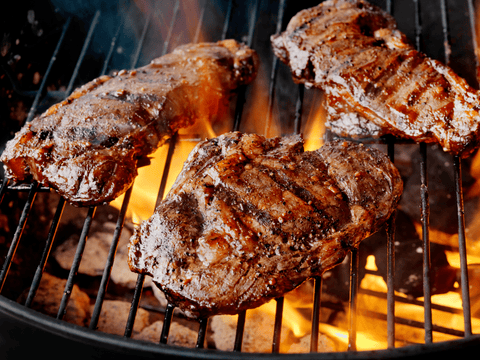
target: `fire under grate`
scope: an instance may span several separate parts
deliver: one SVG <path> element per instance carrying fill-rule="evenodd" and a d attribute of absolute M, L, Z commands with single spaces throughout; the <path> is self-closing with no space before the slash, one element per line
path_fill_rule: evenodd
<path fill-rule="evenodd" d="M 251 99 L 259 94 L 249 87 L 239 93 L 229 130 L 256 131 L 269 135 L 274 131 L 281 134 L 304 133 L 305 119 L 315 106 L 313 90 L 292 84 L 289 73 L 271 52 L 268 41 L 270 35 L 281 31 L 295 12 L 318 3 L 298 5 L 286 0 L 273 3 L 259 0 L 240 2 L 230 1 L 217 2 L 202 1 L 140 2 L 123 2 L 116 8 L 75 4 L 81 8 L 69 9 L 62 4 L 51 2 L 61 10 L 62 18 L 42 80 L 34 90 L 23 90 L 6 64 L 2 66 L 15 92 L 30 100 L 25 121 L 29 121 L 46 107 L 68 96 L 74 88 L 93 78 L 113 71 L 140 66 L 186 42 L 211 41 L 232 38 L 242 41 L 259 52 L 262 62 L 262 75 L 258 81 L 266 83 L 263 99 L 266 105 L 260 111 Z M 396 219 L 390 219 L 385 237 L 385 255 L 387 266 L 386 293 L 359 287 L 359 251 L 352 251 L 349 274 L 348 327 L 347 351 L 316 354 L 322 306 L 322 277 L 313 279 L 313 293 L 310 344 L 310 354 L 301 354 L 307 358 L 374 358 L 410 356 L 480 346 L 480 339 L 473 333 L 467 253 L 462 161 L 452 157 L 459 260 L 459 286 L 462 302 L 462 309 L 432 303 L 430 245 L 431 217 L 427 156 L 430 150 L 424 143 L 418 146 L 420 183 L 417 201 L 421 218 L 423 266 L 423 301 L 395 294 L 395 247 L 400 239 L 395 239 Z M 159 346 L 131 339 L 146 280 L 144 275 L 138 276 L 123 337 L 116 337 L 96 331 L 107 292 L 120 238 L 125 225 L 133 188 L 127 191 L 119 207 L 111 245 L 96 293 L 88 329 L 69 326 L 64 320 L 97 207 L 87 208 L 72 266 L 65 277 L 66 282 L 55 320 L 30 310 L 44 273 L 67 204 L 60 198 L 56 204 L 39 262 L 35 267 L 28 293 L 22 306 L 2 296 L 1 301 L 2 314 L 7 314 L 21 323 L 34 324 L 47 332 L 76 343 L 87 344 L 94 351 L 133 353 L 147 357 L 162 354 L 172 356 L 245 358 L 253 355 L 242 352 L 246 315 L 246 311 L 238 315 L 233 352 L 204 349 L 209 319 L 199 320 L 196 350 L 166 345 L 175 309 L 170 303 L 165 307 L 162 332 L 158 334 Z M 406 1 L 371 1 L 394 15 L 400 27 L 415 43 L 418 49 L 452 66 L 477 87 L 476 68 L 476 8 L 472 0 L 461 2 L 439 0 L 435 3 L 416 0 Z M 20 194 L 24 200 L 0 273 L 0 292 L 5 293 L 8 276 L 25 228 L 37 219 L 30 216 L 38 194 L 51 192 L 37 183 L 13 185 L 4 178 L 0 191 L 0 202 L 8 202 L 11 197 Z M 362 313 L 387 323 L 387 349 L 379 351 L 357 351 L 357 298 L 360 293 L 387 300 L 386 314 L 371 309 Z M 181 142 L 197 142 L 201 139 L 191 134 L 177 134 L 167 144 L 164 165 L 158 174 L 160 180 L 156 202 L 160 201 L 168 190 L 168 181 L 172 164 L 179 162 L 174 153 Z M 403 325 L 424 330 L 424 345 L 396 347 L 396 325 Z M 293 354 L 280 354 L 281 334 L 285 298 L 277 298 L 271 354 L 261 354 L 266 357 L 289 356 Z M 434 323 L 432 313 L 436 310 L 463 315 L 463 331 Z M 423 321 L 395 316 L 395 306 L 398 302 L 421 306 L 424 310 Z M 397 149 L 405 144 L 388 137 L 377 140 L 371 139 L 365 143 L 383 146 L 394 161 Z M 49 89 L 51 78 L 60 72 L 71 74 L 68 79 L 63 79 L 64 86 L 53 90 Z M 434 342 L 435 332 L 455 336 L 460 340 Z M 64 71 L 65 51 L 73 51 L 73 60 Z M 263 119 L 261 128 L 253 128 L 250 117 Z M 316 136 L 327 141 L 333 136 L 327 132 Z M 76 40 L 78 31 L 83 41 L 71 44 Z M 465 43 L 468 47 L 466 60 L 460 60 L 465 54 Z M 96 65 L 90 70 L 93 57 Z"/>

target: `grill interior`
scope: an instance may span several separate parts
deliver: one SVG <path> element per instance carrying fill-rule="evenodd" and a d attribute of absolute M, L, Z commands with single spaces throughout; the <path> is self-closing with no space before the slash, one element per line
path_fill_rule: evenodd
<path fill-rule="evenodd" d="M 125 1 L 114 4 L 107 2 L 33 2 L 18 7 L 14 17 L 3 22 L 12 28 L 5 32 L 2 47 L 2 125 L 9 131 L 2 133 L 1 148 L 21 125 L 68 95 L 78 86 L 100 75 L 140 66 L 184 43 L 234 38 L 256 49 L 261 59 L 260 73 L 256 81 L 239 94 L 230 120 L 214 129 L 218 134 L 231 130 L 260 133 L 269 136 L 308 132 L 311 118 L 321 109 L 321 92 L 294 84 L 287 68 L 278 62 L 272 53 L 269 41 L 270 35 L 280 32 L 295 13 L 319 2 L 265 1 Z M 164 323 L 156 344 L 131 339 L 139 307 L 150 308 L 144 301 L 146 278 L 140 274 L 128 300 L 131 304 L 123 338 L 98 331 L 102 306 L 113 286 L 110 280 L 122 232 L 129 226 L 132 188 L 124 195 L 118 210 L 108 205 L 82 209 L 74 208 L 38 184 L 10 184 L 3 174 L 0 195 L 5 248 L 0 276 L 0 310 L 2 321 L 3 348 L 21 353 L 34 344 L 44 348 L 44 344 L 61 343 L 55 353 L 78 351 L 96 358 L 104 354 L 150 358 L 159 355 L 220 358 L 240 358 L 253 356 L 242 352 L 246 313 L 239 313 L 233 352 L 205 349 L 209 319 L 201 319 L 196 326 L 197 337 L 195 350 L 167 345 L 171 323 L 175 317 L 173 305 L 169 304 L 160 312 Z M 433 311 L 460 312 L 456 308 L 432 304 L 431 233 L 439 208 L 431 209 L 432 188 L 439 180 L 429 172 L 431 147 L 401 142 L 388 137 L 380 139 L 368 139 L 363 142 L 383 148 L 395 162 L 404 147 L 415 147 L 420 182 L 413 191 L 422 235 L 423 300 L 399 296 L 395 292 L 395 248 L 402 239 L 396 237 L 397 220 L 392 217 L 383 236 L 387 291 L 382 293 L 359 287 L 364 272 L 361 249 L 352 253 L 348 270 L 349 283 L 344 290 L 348 295 L 345 311 L 348 317 L 348 339 L 346 351 L 316 354 L 321 310 L 330 304 L 322 304 L 323 278 L 313 279 L 310 353 L 301 355 L 306 358 L 375 358 L 411 356 L 452 351 L 467 351 L 480 348 L 480 338 L 473 332 L 470 290 L 476 286 L 468 277 L 476 265 L 467 265 L 467 231 L 464 195 L 465 173 L 471 169 L 472 159 L 451 158 L 450 177 L 454 186 L 445 211 L 454 215 L 449 217 L 459 241 L 448 246 L 459 252 L 458 283 L 462 301 L 463 331 L 443 326 L 441 320 L 432 318 Z M 370 1 L 393 14 L 403 32 L 426 54 L 448 64 L 474 87 L 478 89 L 476 46 L 476 8 L 473 0 L 401 1 Z M 87 280 L 78 272 L 93 223 L 108 222 L 115 224 L 103 271 L 95 280 L 96 289 L 91 295 L 93 309 L 87 326 L 81 327 L 64 321 L 75 285 Z M 66 281 L 55 318 L 46 316 L 31 309 L 43 275 L 56 267 L 50 259 L 52 250 L 63 241 L 67 220 L 78 219 L 78 242 L 71 267 L 61 273 Z M 386 315 L 370 308 L 368 316 L 386 321 L 387 350 L 357 352 L 357 296 L 360 292 L 387 299 Z M 159 181 L 157 203 L 166 193 L 173 165 L 184 162 L 176 153 L 181 144 L 198 142 L 203 133 L 194 131 L 176 134 L 164 147 L 164 166 L 155 170 Z M 293 355 L 280 353 L 284 298 L 276 300 L 276 313 L 270 353 L 260 355 L 273 358 Z M 424 338 L 420 344 L 396 347 L 396 328 L 399 324 L 424 330 Z M 395 304 L 407 302 L 424 308 L 424 321 L 419 321 L 395 316 Z M 331 133 L 317 131 L 309 134 L 314 140 L 327 141 L 333 137 Z M 434 333 L 453 335 L 457 340 L 436 342 Z M 35 261 L 25 260 L 28 253 L 34 253 Z M 19 281 L 20 276 L 27 278 L 27 292 L 23 282 Z M 21 294 L 22 303 L 16 303 Z"/>

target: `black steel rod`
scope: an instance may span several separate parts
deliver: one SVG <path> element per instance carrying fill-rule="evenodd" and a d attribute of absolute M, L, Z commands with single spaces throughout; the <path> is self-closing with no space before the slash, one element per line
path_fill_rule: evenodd
<path fill-rule="evenodd" d="M 243 112 L 244 105 L 246 100 L 246 92 L 247 86 L 241 86 L 238 91 L 235 113 L 233 129 L 235 131 L 240 131 L 240 124 Z M 255 25 L 257 21 L 258 11 L 260 1 L 256 0 L 254 7 L 252 11 L 252 15 L 249 17 L 250 21 L 248 35 L 246 43 L 247 46 L 252 47 L 253 42 L 253 38 L 255 30 Z"/>
<path fill-rule="evenodd" d="M 47 81 L 51 70 L 57 58 L 58 53 L 65 38 L 66 33 L 69 27 L 71 22 L 70 16 L 66 21 L 63 27 L 61 35 L 58 41 L 55 49 L 52 55 L 48 66 L 43 77 L 41 84 L 37 93 L 27 116 L 26 122 L 30 122 L 33 119 L 41 97 L 47 85 Z"/>
<path fill-rule="evenodd" d="M 125 194 L 117 220 L 116 227 L 114 231 L 112 242 L 107 257 L 101 281 L 99 286 L 97 295 L 89 326 L 90 329 L 96 329 L 100 315 L 102 306 L 105 296 L 112 270 L 119 241 L 124 225 L 126 213 L 130 199 L 133 186 L 133 183 L 132 185 Z"/>
<path fill-rule="evenodd" d="M 458 220 L 458 238 L 460 262 L 461 286 L 464 321 L 464 326 L 465 336 L 468 337 L 472 335 L 471 315 L 470 302 L 469 285 L 467 259 L 466 246 L 465 229 L 464 208 L 462 184 L 462 173 L 461 160 L 458 156 L 454 156 L 455 185 L 456 193 L 457 216 Z"/>
<path fill-rule="evenodd" d="M 447 66 L 448 65 L 450 64 L 450 58 L 451 52 L 450 39 L 448 21 L 448 11 L 446 3 L 446 0 L 442 0 L 440 1 L 441 9 L 442 27 L 444 40 L 443 42 L 444 46 L 444 55 L 445 57 L 444 62 Z"/>
<path fill-rule="evenodd" d="M 202 7 L 199 15 L 198 22 L 194 37 L 192 41 L 194 43 L 198 43 L 200 38 L 201 31 L 205 15 L 206 8 L 207 2 L 205 2 Z"/>
<path fill-rule="evenodd" d="M 272 345 L 272 353 L 279 353 L 281 341 L 281 333 L 283 313 L 284 301 L 284 297 L 281 297 L 276 299 L 276 309 L 275 316 L 274 329 Z"/>
<path fill-rule="evenodd" d="M 394 212 L 387 223 L 387 295 L 387 344 L 388 348 L 395 348 L 395 293 L 394 289 L 395 277 L 395 218 L 396 214 Z"/>
<path fill-rule="evenodd" d="M 402 325 L 405 325 L 411 327 L 420 329 L 424 329 L 425 325 L 423 322 L 418 321 L 410 319 L 399 317 L 395 317 L 395 323 Z M 444 333 L 444 334 L 462 337 L 464 336 L 464 332 L 459 330 L 454 329 L 438 325 L 433 325 L 433 330 L 436 332 Z M 386 316 L 385 314 L 373 311 L 370 309 L 362 309 L 362 315 L 368 317 L 382 320 L 386 320 Z"/>
<path fill-rule="evenodd" d="M 301 122 L 303 111 L 304 86 L 305 85 L 301 84 L 298 87 L 298 94 L 296 104 L 295 114 L 294 125 L 294 132 L 295 134 L 299 134 L 301 130 Z"/>
<path fill-rule="evenodd" d="M 349 335 L 348 342 L 348 351 L 356 351 L 357 319 L 357 305 L 358 283 L 358 272 L 359 254 L 358 249 L 354 249 L 351 251 L 350 272 L 350 280 L 349 303 L 349 326 L 348 331 Z"/>
<path fill-rule="evenodd" d="M 225 40 L 227 36 L 228 31 L 230 24 L 232 11 L 233 5 L 233 0 L 229 0 L 229 1 L 225 18 L 223 29 L 221 37 L 222 40 Z"/>
<path fill-rule="evenodd" d="M 29 290 L 25 304 L 26 307 L 30 307 L 37 291 L 38 290 L 45 267 L 47 261 L 53 244 L 60 220 L 64 210 L 65 206 L 65 201 L 63 197 L 59 201 L 50 228 L 40 262 L 37 268 Z"/>
<path fill-rule="evenodd" d="M 100 75 L 105 75 L 107 72 L 108 66 L 113 55 L 116 44 L 121 30 L 123 26 L 121 24 L 117 26 L 117 29 L 110 43 L 110 45 L 109 50 L 105 59 L 104 62 Z"/>
<path fill-rule="evenodd" d="M 446 312 L 452 314 L 463 314 L 463 310 L 447 306 L 437 304 L 433 303 L 432 305 L 432 309 L 441 311 Z M 424 302 L 406 297 L 399 296 L 395 296 L 395 302 L 398 302 L 406 304 L 415 305 L 422 307 L 424 307 Z M 387 298 L 387 294 L 380 292 L 364 288 L 360 288 L 359 293 L 385 299 Z"/>
<path fill-rule="evenodd" d="M 66 314 L 68 302 L 71 296 L 72 291 L 74 284 L 74 280 L 78 272 L 78 271 L 86 244 L 88 233 L 90 229 L 96 209 L 96 206 L 91 206 L 88 211 L 82 230 L 79 241 L 70 270 L 59 307 L 57 314 L 57 319 L 62 320 Z"/>
<path fill-rule="evenodd" d="M 472 0 L 468 0 L 467 2 L 468 4 L 470 25 L 472 40 L 472 48 L 474 49 L 478 49 L 479 45 L 477 41 L 477 27 L 476 23 L 477 13 Z M 475 63 L 477 71 L 476 74 L 477 88 L 480 83 L 480 71 L 477 70 L 480 69 L 480 60 L 477 52 L 475 50 Z"/>
<path fill-rule="evenodd" d="M 31 185 L 28 197 L 23 209 L 19 222 L 14 234 L 13 238 L 1 269 L 0 276 L 0 293 L 1 293 L 13 259 L 15 255 L 21 237 L 25 227 L 28 216 L 32 207 L 37 193 L 38 184 L 35 180 Z"/>
<path fill-rule="evenodd" d="M 6 177 L 4 177 L 4 179 L 2 181 L 2 187 L 0 189 L 0 204 L 2 203 L 7 189 L 10 181 L 10 179 Z"/>
<path fill-rule="evenodd" d="M 429 223 L 430 211 L 428 187 L 427 168 L 427 149 L 425 143 L 420 143 L 420 150 L 421 159 L 420 166 L 420 177 L 421 183 L 420 187 L 421 203 L 422 241 L 423 239 L 423 280 L 424 302 L 425 341 L 425 343 L 430 343 L 433 341 L 432 334 L 432 320 L 430 275 L 431 271 L 430 254 Z"/>
<path fill-rule="evenodd" d="M 173 17 L 172 15 L 171 21 L 166 39 L 164 42 L 163 46 L 162 55 L 166 55 L 168 51 L 168 47 L 173 33 L 174 24 L 177 18 L 179 11 L 179 0 L 177 0 L 175 3 Z"/>
<path fill-rule="evenodd" d="M 203 319 L 199 319 L 199 325 L 198 335 L 197 339 L 196 348 L 204 348 L 206 335 L 207 331 L 208 322 L 208 318 L 201 318 Z"/>
<path fill-rule="evenodd" d="M 267 111 L 267 115 L 264 132 L 266 137 L 270 137 L 270 129 L 272 121 L 273 111 L 273 106 L 275 99 L 275 91 L 277 75 L 279 60 L 277 56 L 274 56 L 270 75 L 269 90 L 269 99 Z M 278 10 L 277 20 L 276 27 L 276 34 L 279 34 L 281 32 L 282 28 L 285 6 L 285 0 L 280 0 Z"/>
<path fill-rule="evenodd" d="M 245 327 L 246 315 L 246 310 L 242 310 L 238 315 L 237 323 L 235 340 L 234 345 L 234 351 L 240 352 L 241 350 L 243 340 L 243 336 Z"/>
<path fill-rule="evenodd" d="M 386 3 L 386 12 L 390 13 L 391 15 L 393 11 L 393 7 L 392 0 L 387 0 Z"/>
<path fill-rule="evenodd" d="M 322 282 L 322 276 L 318 276 L 314 278 L 314 285 L 313 304 L 311 333 L 310 352 L 318 352 L 319 327 L 321 304 Z"/>
<path fill-rule="evenodd" d="M 178 139 L 178 135 L 176 132 L 169 141 L 168 144 L 168 150 L 166 158 L 160 185 L 159 190 L 157 196 L 155 207 L 156 208 L 162 200 L 164 196 L 166 189 L 166 184 L 174 151 L 177 139 Z"/>
<path fill-rule="evenodd" d="M 81 51 L 77 59 L 76 65 L 73 72 L 69 83 L 66 90 L 66 94 L 68 95 L 72 92 L 79 70 L 84 59 L 88 48 L 92 40 L 94 31 L 98 23 L 101 14 L 100 10 L 97 10 L 91 23 Z"/>
<path fill-rule="evenodd" d="M 138 274 L 137 280 L 131 305 L 125 328 L 124 337 L 130 338 L 133 332 L 133 329 L 136 316 L 141 297 L 142 292 L 146 274 Z"/>
<path fill-rule="evenodd" d="M 136 49 L 133 55 L 130 67 L 132 69 L 134 69 L 138 64 L 141 52 L 151 20 L 151 14 L 149 13 L 145 21 L 140 38 L 137 45 Z"/>
<path fill-rule="evenodd" d="M 160 343 L 165 344 L 167 344 L 169 331 L 170 329 L 171 324 L 174 311 L 175 307 L 175 305 L 168 303 L 166 308 L 165 313 L 162 330 L 160 338 Z"/>

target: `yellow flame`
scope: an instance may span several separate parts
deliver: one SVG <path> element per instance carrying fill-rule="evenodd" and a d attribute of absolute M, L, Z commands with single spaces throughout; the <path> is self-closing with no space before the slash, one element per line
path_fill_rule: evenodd
<path fill-rule="evenodd" d="M 309 332 L 311 327 L 310 323 L 303 317 L 297 309 L 291 305 L 287 298 L 284 301 L 283 316 L 282 323 L 292 330 L 295 336 L 299 338 L 303 336 Z M 260 310 L 265 312 L 269 314 L 274 317 L 276 312 L 276 301 L 271 301 L 259 307 Z"/>
<path fill-rule="evenodd" d="M 325 131 L 325 122 L 326 116 L 324 107 L 322 106 L 323 102 L 323 94 L 316 92 L 314 95 L 315 100 L 313 105 L 308 116 L 304 131 L 304 135 L 305 143 L 304 147 L 306 151 L 312 151 L 316 150 L 322 146 L 324 142 L 323 138 Z"/>
<path fill-rule="evenodd" d="M 168 151 L 169 144 L 160 147 L 156 152 L 151 155 L 151 164 L 138 169 L 138 174 L 133 187 L 130 201 L 126 216 L 131 219 L 134 224 L 138 224 L 142 221 L 147 219 L 153 214 L 160 184 L 162 178 Z M 186 159 L 191 151 L 197 143 L 196 141 L 178 141 L 175 147 L 174 154 L 167 178 L 164 196 L 167 194 L 173 183 L 180 172 Z M 120 208 L 123 202 L 124 194 L 110 203 L 113 207 Z"/>

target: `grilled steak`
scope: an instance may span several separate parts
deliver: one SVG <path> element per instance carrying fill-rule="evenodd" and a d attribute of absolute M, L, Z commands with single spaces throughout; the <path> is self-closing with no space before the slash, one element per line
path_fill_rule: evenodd
<path fill-rule="evenodd" d="M 446 152 L 466 157 L 479 145 L 480 119 L 480 103 L 478 93 L 448 67 L 416 50 L 398 29 L 395 21 L 389 14 L 363 0 L 328 0 L 315 7 L 301 11 L 292 18 L 285 32 L 271 37 L 274 53 L 290 67 L 295 82 L 321 88 L 325 91 L 329 116 L 328 124 L 334 131 L 343 135 L 365 136 L 369 134 L 380 135 L 386 133 L 417 141 L 439 143 Z"/>
<path fill-rule="evenodd" d="M 132 271 L 150 275 L 169 300 L 191 317 L 201 317 L 219 314 L 234 314 L 241 310 L 258 306 L 295 288 L 308 278 L 320 274 L 342 261 L 349 250 L 380 227 L 396 207 L 404 185 L 397 170 L 384 154 L 379 151 L 344 141 L 330 142 L 317 151 L 304 152 L 301 136 L 267 139 L 258 135 L 233 132 L 199 143 L 191 153 L 171 190 L 155 211 L 151 218 L 140 225 L 130 240 L 129 251 L 129 264 Z"/>
<path fill-rule="evenodd" d="M 180 128 L 190 126 L 199 118 L 209 120 L 227 110 L 229 98 L 235 89 L 252 81 L 258 68 L 258 58 L 254 51 L 232 39 L 215 43 L 204 43 L 179 47 L 170 54 L 153 60 L 150 64 L 132 71 L 121 71 L 113 76 L 102 76 L 77 89 L 64 101 L 50 108 L 43 114 L 24 126 L 8 144 L 1 157 L 8 177 L 16 181 L 21 181 L 33 179 L 55 189 L 71 203 L 77 205 L 95 205 L 111 201 L 129 188 L 137 174 L 138 159 L 151 153 Z"/>

